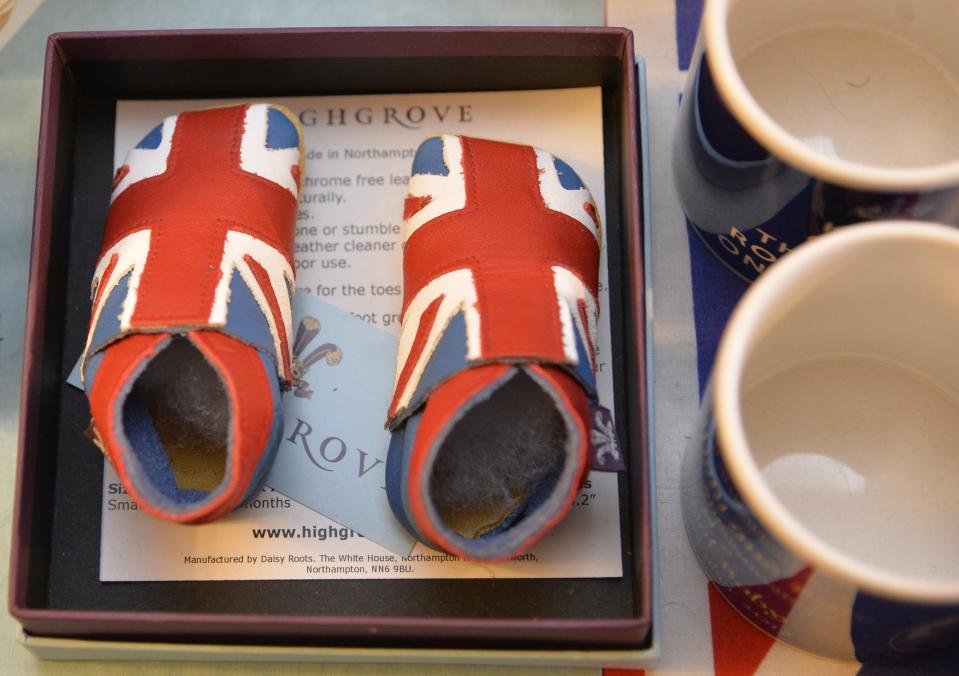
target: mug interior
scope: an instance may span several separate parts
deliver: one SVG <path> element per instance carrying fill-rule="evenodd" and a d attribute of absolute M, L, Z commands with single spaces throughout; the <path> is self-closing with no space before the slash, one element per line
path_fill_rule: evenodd
<path fill-rule="evenodd" d="M 948 0 L 713 0 L 707 14 L 707 53 L 717 53 L 712 65 L 728 100 L 743 94 L 749 101 L 729 101 L 745 127 L 761 127 L 758 137 L 780 155 L 788 154 L 774 132 L 787 135 L 821 162 L 833 159 L 890 170 L 940 167 L 959 162 L 959 136 L 954 132 L 959 121 L 959 40 L 955 40 L 955 26 L 959 25 L 959 3 Z M 850 183 L 868 182 L 868 174 L 849 174 Z M 806 172 L 820 176 L 814 161 L 807 158 Z M 959 166 L 953 166 L 948 180 L 959 178 Z M 910 180 L 900 176 L 900 188 Z"/>
<path fill-rule="evenodd" d="M 941 226 L 882 224 L 852 227 L 804 245 L 771 270 L 744 299 L 723 339 L 717 371 L 717 400 L 734 400 L 721 423 L 736 429 L 724 445 L 727 463 L 758 504 L 772 496 L 776 508 L 789 516 L 768 512 L 764 515 L 788 540 L 816 550 L 804 554 L 829 566 L 842 559 L 847 573 L 867 578 L 877 571 L 901 580 L 903 589 L 917 589 L 916 579 L 959 596 L 959 489 L 959 358 L 959 233 Z"/>

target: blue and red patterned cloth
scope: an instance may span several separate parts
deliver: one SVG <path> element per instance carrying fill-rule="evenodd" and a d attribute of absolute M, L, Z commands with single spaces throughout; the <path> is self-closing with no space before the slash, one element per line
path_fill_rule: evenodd
<path fill-rule="evenodd" d="M 718 261 L 688 224 L 687 232 L 700 396 L 710 375 L 721 335 L 733 309 L 748 287 L 747 283 L 732 273 Z M 750 676 L 756 673 L 795 673 L 803 659 L 808 659 L 811 670 L 819 660 L 812 656 L 805 658 L 795 650 L 786 651 L 793 659 L 781 661 L 786 655 L 772 650 L 776 640 L 752 626 L 727 604 L 712 583 L 707 583 L 714 668 L 717 676 Z M 858 673 L 863 675 L 938 674 L 956 673 L 959 668 L 959 645 L 897 665 L 860 665 Z M 689 68 L 703 7 L 703 0 L 675 0 L 677 61 L 679 70 L 684 71 Z M 857 627 L 853 618 L 849 639 L 857 654 L 868 650 L 868 633 Z M 788 622 L 790 606 L 778 609 Z M 810 581 L 803 579 L 799 588 Z M 791 598 L 796 603 L 800 593 Z"/>

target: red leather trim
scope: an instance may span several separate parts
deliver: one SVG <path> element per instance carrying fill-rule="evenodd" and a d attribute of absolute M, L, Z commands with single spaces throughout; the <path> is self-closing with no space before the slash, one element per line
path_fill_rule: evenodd
<path fill-rule="evenodd" d="M 115 190 L 129 172 L 131 167 L 127 164 L 123 164 L 122 166 L 118 168 L 115 175 L 111 185 L 111 189 Z"/>
<path fill-rule="evenodd" d="M 388 413 L 388 420 L 392 420 L 396 414 L 400 398 L 414 368 L 417 364 L 424 348 L 440 305 L 444 299 L 444 295 L 440 295 L 430 303 L 421 314 L 417 331 L 408 356 L 404 364 L 403 369 L 398 378 L 392 401 Z"/>
<path fill-rule="evenodd" d="M 197 523 L 212 521 L 231 512 L 245 495 L 268 441 L 273 417 L 273 403 L 271 397 L 271 387 L 261 359 L 256 349 L 238 340 L 215 331 L 192 331 L 187 335 L 218 371 L 226 388 L 231 404 L 232 443 L 228 451 L 232 464 L 229 486 L 222 492 L 222 499 L 209 507 L 204 514 L 194 516 L 191 521 Z"/>
<path fill-rule="evenodd" d="M 275 295 L 272 291 L 272 285 L 267 271 L 250 255 L 246 255 L 244 259 L 262 290 L 276 327 L 280 343 L 280 353 L 276 356 L 281 368 L 283 381 L 288 385 L 292 383 L 292 374 L 291 357 L 285 323 Z"/>
<path fill-rule="evenodd" d="M 571 483 L 562 509 L 556 513 L 544 527 L 527 541 L 524 547 L 515 554 L 519 554 L 526 550 L 564 519 L 572 505 L 589 469 L 591 440 L 591 424 L 592 416 L 589 401 L 580 383 L 560 367 L 533 365 L 528 368 L 553 386 L 554 393 L 558 396 L 565 411 L 573 420 L 577 428 L 580 443 L 577 449 L 575 479 Z"/>
<path fill-rule="evenodd" d="M 404 220 L 408 220 L 412 216 L 421 210 L 432 201 L 432 196 L 428 195 L 424 196 L 420 196 L 408 195 L 405 199 L 403 216 Z"/>
<path fill-rule="evenodd" d="M 446 540 L 428 517 L 423 499 L 429 487 L 422 482 L 425 462 L 436 437 L 445 428 L 449 421 L 472 397 L 493 383 L 512 367 L 507 365 L 495 364 L 467 369 L 440 385 L 433 393 L 427 403 L 418 428 L 411 455 L 407 481 L 407 497 L 416 527 L 429 541 L 462 558 L 468 558 L 464 552 Z"/>
<path fill-rule="evenodd" d="M 129 478 L 126 466 L 122 459 L 121 442 L 117 435 L 116 404 L 118 398 L 130 379 L 139 369 L 144 360 L 152 358 L 158 346 L 169 338 L 168 334 L 134 334 L 126 337 L 112 344 L 103 352 L 104 357 L 90 391 L 89 401 L 94 427 L 102 445 L 102 449 L 116 470 L 127 491 L 145 511 L 161 518 L 170 519 L 171 515 L 150 505 L 137 490 Z"/>
<path fill-rule="evenodd" d="M 587 344 L 588 354 L 590 361 L 591 368 L 595 371 L 596 366 L 595 362 L 596 358 L 596 352 L 591 333 L 588 328 L 590 325 L 586 303 L 582 298 L 577 301 L 577 309 L 584 331 L 583 330 Z"/>
<path fill-rule="evenodd" d="M 94 424 L 106 454 L 116 469 L 127 491 L 146 512 L 163 519 L 184 523 L 200 523 L 214 520 L 232 511 L 246 493 L 269 437 L 273 414 L 270 384 L 262 362 L 256 349 L 216 331 L 194 331 L 187 335 L 218 372 L 227 391 L 231 405 L 232 445 L 228 450 L 232 467 L 228 485 L 218 499 L 198 510 L 175 514 L 169 513 L 153 505 L 141 495 L 129 478 L 121 450 L 122 444 L 117 435 L 116 402 L 134 374 L 142 367 L 144 361 L 153 358 L 158 347 L 170 334 L 132 334 L 118 341 L 104 351 L 104 358 L 90 393 L 90 403 Z"/>
<path fill-rule="evenodd" d="M 513 366 L 500 364 L 494 364 L 471 368 L 458 374 L 438 387 L 428 401 L 418 428 L 411 455 L 407 481 L 407 495 L 413 520 L 417 528 L 429 541 L 462 558 L 471 558 L 443 536 L 429 518 L 425 506 L 425 499 L 428 487 L 423 480 L 425 462 L 438 434 L 444 431 L 450 420 L 468 401 L 485 388 L 491 385 Z M 588 471 L 589 461 L 591 411 L 588 400 L 580 384 L 560 367 L 527 366 L 551 387 L 566 415 L 572 418 L 576 425 L 580 442 L 577 451 L 574 479 L 570 485 L 562 508 L 536 533 L 530 536 L 520 548 L 498 559 L 483 559 L 490 562 L 507 560 L 524 552 L 553 528 L 566 516 Z"/>

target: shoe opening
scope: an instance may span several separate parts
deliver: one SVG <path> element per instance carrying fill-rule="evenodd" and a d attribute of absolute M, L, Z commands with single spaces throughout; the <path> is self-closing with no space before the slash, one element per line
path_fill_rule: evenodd
<path fill-rule="evenodd" d="M 191 504 L 204 499 L 225 480 L 230 433 L 230 405 L 228 395 L 218 374 L 194 345 L 185 337 L 175 336 L 159 354 L 152 359 L 137 379 L 123 405 L 123 420 L 124 432 L 142 472 L 140 477 L 149 484 L 140 488 L 147 492 L 156 492 L 177 504 Z"/>
<path fill-rule="evenodd" d="M 494 391 L 490 397 L 474 405 L 450 430 L 437 452 L 429 482 L 430 499 L 439 517 L 446 526 L 465 538 L 476 539 L 495 535 L 513 527 L 551 495 L 563 474 L 572 435 L 553 398 L 523 370 L 517 369 L 515 375 Z"/>

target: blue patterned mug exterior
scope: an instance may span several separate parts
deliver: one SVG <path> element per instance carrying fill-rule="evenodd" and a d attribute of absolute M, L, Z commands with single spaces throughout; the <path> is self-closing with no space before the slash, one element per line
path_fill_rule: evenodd
<path fill-rule="evenodd" d="M 959 142 L 954 142 L 959 124 L 959 56 L 954 47 L 954 31 L 940 28 L 959 24 L 959 3 L 917 0 L 706 0 L 701 28 L 677 122 L 673 160 L 677 193 L 691 228 L 729 269 L 749 282 L 806 239 L 843 225 L 879 219 L 907 218 L 959 225 Z M 742 55 L 754 53 L 753 44 L 780 40 L 793 29 L 861 23 L 867 35 L 881 30 L 894 47 L 904 40 L 929 52 L 951 77 L 926 83 L 934 92 L 941 83 L 945 102 L 941 110 L 911 91 L 889 97 L 891 86 L 870 96 L 869 86 L 878 86 L 885 74 L 881 65 L 854 75 L 835 74 L 838 84 L 858 96 L 853 114 L 843 109 L 835 91 L 827 91 L 828 83 L 808 90 L 792 86 L 822 75 L 802 72 L 814 58 L 797 58 L 781 83 L 768 83 L 776 74 L 766 73 L 761 97 L 757 93 L 757 78 Z M 799 138 L 781 125 L 783 110 L 799 119 L 818 103 L 796 99 L 819 92 L 831 104 L 838 122 L 824 137 Z M 916 156 L 895 161 L 896 150 L 904 141 L 893 147 L 894 130 L 904 128 L 916 141 Z M 846 159 L 838 154 L 857 144 L 870 159 Z M 871 143 L 890 152 L 867 152 Z M 770 102 L 781 102 L 772 115 L 767 109 Z M 898 64 L 898 51 L 889 55 L 890 64 Z M 823 67 L 821 49 L 816 63 Z M 909 83 L 909 71 L 900 73 Z M 784 88 L 777 98 L 775 86 Z M 864 46 L 864 57 L 873 57 Z"/>
<path fill-rule="evenodd" d="M 760 630 L 820 656 L 870 663 L 936 658 L 940 663 L 959 665 L 959 495 L 959 447 L 951 445 L 959 435 L 959 366 L 954 357 L 959 338 L 959 232 L 951 227 L 906 221 L 891 221 L 852 226 L 803 244 L 750 287 L 727 325 L 681 472 L 682 505 L 688 538 L 702 568 L 726 600 Z"/>

